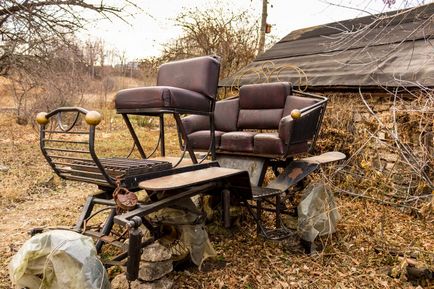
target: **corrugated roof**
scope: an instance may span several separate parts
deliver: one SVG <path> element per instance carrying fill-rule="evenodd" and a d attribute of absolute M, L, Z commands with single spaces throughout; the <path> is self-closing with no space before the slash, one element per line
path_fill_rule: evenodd
<path fill-rule="evenodd" d="M 411 87 L 420 85 L 434 87 L 434 3 L 418 7 L 332 23 L 293 31 L 240 71 L 220 82 L 220 86 L 234 86 L 251 83 L 278 81 L 289 81 L 297 85 L 313 87 L 367 87 L 390 86 L 394 87 L 403 86 Z"/>

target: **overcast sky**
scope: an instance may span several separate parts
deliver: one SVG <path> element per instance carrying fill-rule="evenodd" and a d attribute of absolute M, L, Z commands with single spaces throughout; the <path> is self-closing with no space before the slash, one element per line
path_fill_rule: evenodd
<path fill-rule="evenodd" d="M 249 10 L 256 18 L 260 19 L 261 14 L 262 0 L 222 0 L 218 1 L 212 0 L 160 0 L 156 1 L 136 0 L 142 11 L 132 10 L 134 14 L 128 18 L 128 24 L 118 19 L 95 21 L 88 26 L 87 31 L 82 32 L 79 37 L 84 40 L 90 38 L 103 40 L 107 48 L 116 50 L 120 53 L 124 52 L 129 61 L 150 56 L 158 56 L 164 43 L 176 38 L 183 32 L 175 24 L 173 19 L 182 11 L 190 8 L 209 9 L 216 5 L 227 7 L 235 11 Z M 267 22 L 273 25 L 272 32 L 279 39 L 296 29 L 368 15 L 364 10 L 374 14 L 385 11 L 401 9 L 405 3 L 420 2 L 416 0 L 397 1 L 390 9 L 380 0 L 269 0 L 268 16 Z"/>

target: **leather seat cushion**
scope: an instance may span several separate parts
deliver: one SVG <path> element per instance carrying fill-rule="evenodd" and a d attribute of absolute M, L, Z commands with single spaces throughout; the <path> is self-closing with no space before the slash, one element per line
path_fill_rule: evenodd
<path fill-rule="evenodd" d="M 192 133 L 188 135 L 189 142 L 193 149 L 208 150 L 208 149 L 210 145 L 210 131 L 208 130 L 200 130 L 202 131 L 197 131 Z M 221 131 L 215 131 L 216 148 L 218 148 L 220 145 L 221 136 L 225 133 Z"/>
<path fill-rule="evenodd" d="M 239 99 L 239 104 L 240 110 L 237 125 L 238 129 L 277 129 L 279 122 L 282 117 L 283 109 L 285 105 L 286 96 L 291 92 L 291 87 L 288 83 L 280 82 L 275 83 L 256 84 L 244 85 L 240 88 Z"/>
<path fill-rule="evenodd" d="M 253 152 L 254 142 L 254 136 L 258 133 L 254 132 L 250 132 L 238 131 L 236 132 L 231 132 L 225 133 L 221 136 L 220 149 L 222 150 L 234 152 Z"/>
<path fill-rule="evenodd" d="M 279 122 L 282 116 L 283 109 L 250 109 L 248 110 L 240 110 L 238 118 L 238 127 L 242 129 L 278 129 Z"/>
<path fill-rule="evenodd" d="M 154 86 L 152 87 L 141 87 L 122 90 L 118 92 L 115 98 L 115 105 L 116 109 L 129 109 L 134 110 L 158 108 L 174 108 L 190 110 L 204 112 L 208 112 L 210 109 L 210 99 L 200 93 L 180 88 L 167 86 Z"/>
<path fill-rule="evenodd" d="M 287 95 L 291 92 L 289 83 L 279 82 L 274 83 L 250 84 L 241 86 L 239 96 L 240 94 L 240 109 L 275 109 L 279 108 L 281 109 L 284 107 Z"/>
<path fill-rule="evenodd" d="M 262 154 L 279 155 L 283 154 L 284 152 L 284 146 L 281 139 L 279 138 L 278 133 L 259 133 L 254 136 L 254 153 Z"/>

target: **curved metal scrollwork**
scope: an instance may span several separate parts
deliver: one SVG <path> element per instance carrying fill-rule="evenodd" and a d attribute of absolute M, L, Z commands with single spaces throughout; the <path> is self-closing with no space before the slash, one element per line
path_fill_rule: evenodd
<path fill-rule="evenodd" d="M 238 73 L 237 77 L 233 79 L 230 89 L 231 94 L 235 94 L 235 91 L 238 91 L 241 85 L 245 84 L 262 83 L 267 83 L 275 81 L 290 81 L 289 76 L 287 80 L 282 75 L 283 71 L 292 70 L 296 72 L 299 80 L 295 84 L 300 91 L 306 91 L 308 87 L 308 77 L 306 73 L 299 67 L 295 65 L 291 64 L 277 64 L 272 61 L 264 61 L 261 65 L 256 67 L 252 67 L 242 70 Z"/>
<path fill-rule="evenodd" d="M 76 124 L 79 118 L 81 112 L 77 111 L 75 117 L 73 121 L 70 125 L 65 127 L 63 124 L 62 117 L 62 111 L 59 111 L 57 114 L 57 125 L 60 130 L 64 132 L 69 132 Z"/>

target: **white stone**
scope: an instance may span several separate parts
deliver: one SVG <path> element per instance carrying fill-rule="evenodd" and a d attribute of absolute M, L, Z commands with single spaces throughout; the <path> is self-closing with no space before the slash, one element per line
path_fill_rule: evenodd
<path fill-rule="evenodd" d="M 144 281 L 153 281 L 161 278 L 169 273 L 173 270 L 172 260 L 166 260 L 168 261 L 154 262 L 141 262 L 140 264 L 139 275 L 139 279 L 143 280 Z"/>
<path fill-rule="evenodd" d="M 165 261 L 171 259 L 172 256 L 170 250 L 165 247 L 156 241 L 155 243 L 145 247 L 141 256 L 141 260 L 147 262 L 156 262 Z"/>
<path fill-rule="evenodd" d="M 173 287 L 173 281 L 166 277 L 164 277 L 160 279 L 153 282 L 146 282 L 138 280 L 131 282 L 131 289 L 169 289 Z M 112 289 L 129 289 L 128 282 L 124 273 L 118 275 L 113 279 L 111 283 Z"/>

